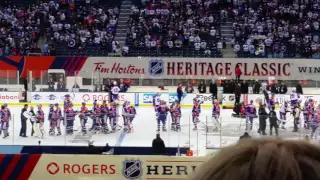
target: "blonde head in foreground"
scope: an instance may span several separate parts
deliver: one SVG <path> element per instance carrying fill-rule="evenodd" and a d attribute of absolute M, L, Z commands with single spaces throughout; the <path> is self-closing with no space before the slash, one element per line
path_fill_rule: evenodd
<path fill-rule="evenodd" d="M 320 147 L 313 145 L 306 141 L 289 141 L 273 139 L 254 139 L 252 140 L 244 140 L 233 146 L 227 147 L 221 150 L 219 153 L 212 157 L 208 157 L 208 161 L 198 168 L 193 176 L 188 179 L 193 180 L 320 180 Z"/>

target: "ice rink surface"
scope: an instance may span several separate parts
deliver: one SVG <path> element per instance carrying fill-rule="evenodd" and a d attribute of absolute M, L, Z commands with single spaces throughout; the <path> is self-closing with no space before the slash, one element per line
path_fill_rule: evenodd
<path fill-rule="evenodd" d="M 239 138 L 245 131 L 245 119 L 231 117 L 232 110 L 222 110 L 220 119 L 221 125 L 221 130 L 217 131 L 213 131 L 212 127 L 213 127 L 210 108 L 203 108 L 201 113 L 197 131 L 193 131 L 193 126 L 191 114 L 191 108 L 182 108 L 181 128 L 181 132 L 170 131 L 170 127 L 171 119 L 168 115 L 167 132 L 161 132 L 161 137 L 164 141 L 167 147 L 191 147 L 196 155 L 204 155 L 211 151 L 207 149 L 217 149 L 238 142 Z M 95 134 L 89 137 L 93 141 L 96 146 L 104 146 L 107 142 L 111 146 L 137 146 L 152 147 L 152 141 L 156 136 L 156 130 L 157 126 L 156 121 L 155 114 L 152 107 L 137 107 L 137 115 L 133 122 L 134 131 L 130 133 L 126 133 L 121 130 L 111 134 Z M 13 121 L 10 122 L 9 132 L 10 136 L 4 139 L 0 138 L 0 145 L 38 145 L 38 141 L 41 140 L 41 145 L 70 145 L 72 146 L 87 145 L 87 141 L 88 137 L 82 140 L 80 129 L 80 121 L 77 116 L 74 129 L 78 130 L 73 135 L 67 136 L 64 135 L 65 128 L 61 125 L 63 136 L 48 136 L 49 124 L 49 120 L 45 120 L 46 137 L 43 140 L 36 137 L 31 137 L 31 124 L 28 120 L 27 129 L 27 138 L 20 137 L 19 132 L 21 127 L 20 112 L 23 107 L 12 107 L 8 106 L 13 115 Z M 303 139 L 304 136 L 310 132 L 304 130 L 300 133 L 292 133 L 293 125 L 292 119 L 288 112 L 288 122 L 285 130 L 280 129 L 280 137 L 288 139 Z M 258 119 L 254 119 L 253 130 L 249 133 L 254 137 L 261 137 L 257 132 L 258 126 Z M 88 119 L 87 128 L 91 127 L 92 120 Z M 48 107 L 43 107 L 44 112 L 48 114 Z M 122 118 L 120 118 L 119 125 L 123 124 Z M 269 127 L 268 124 L 266 132 L 269 134 Z M 75 107 L 75 109 L 81 109 L 76 107 Z"/>

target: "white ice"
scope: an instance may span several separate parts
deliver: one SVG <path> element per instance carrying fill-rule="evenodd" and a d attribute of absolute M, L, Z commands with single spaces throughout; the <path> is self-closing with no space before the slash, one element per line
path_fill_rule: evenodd
<path fill-rule="evenodd" d="M 181 132 L 175 132 L 170 130 L 170 117 L 167 123 L 168 132 L 161 132 L 161 137 L 164 141 L 167 147 L 189 147 L 189 145 L 196 155 L 205 155 L 210 152 L 210 149 L 217 149 L 237 142 L 239 138 L 245 131 L 245 119 L 231 117 L 232 110 L 222 110 L 220 121 L 222 130 L 216 132 L 211 129 L 212 125 L 211 110 L 210 108 L 203 108 L 198 126 L 198 131 L 193 131 L 193 124 L 191 120 L 191 108 L 182 108 Z M 118 131 L 112 134 L 94 134 L 91 138 L 96 146 L 104 146 L 107 142 L 111 146 L 138 146 L 151 147 L 152 141 L 156 136 L 156 131 L 157 125 L 153 108 L 149 107 L 137 107 L 137 115 L 133 122 L 134 131 L 130 133 L 125 133 L 121 130 Z M 28 120 L 27 129 L 27 134 L 28 138 L 19 137 L 19 132 L 21 127 L 20 112 L 23 107 L 9 107 L 9 108 L 13 115 L 13 121 L 10 122 L 9 132 L 10 136 L 4 139 L 0 139 L 0 145 L 38 145 L 38 141 L 41 140 L 41 145 L 73 145 L 71 146 L 87 145 L 86 142 L 76 143 L 72 142 L 76 136 L 46 136 L 43 140 L 36 137 L 31 137 L 31 124 Z M 291 132 L 293 125 L 292 120 L 288 118 L 287 130 L 280 130 L 280 137 L 294 139 L 303 138 L 303 133 L 297 134 Z M 258 119 L 255 119 L 253 129 L 250 134 L 254 137 L 261 137 L 256 133 L 258 126 Z M 75 134 L 80 133 L 80 123 L 78 116 L 76 119 L 74 128 L 79 130 L 75 132 Z M 46 134 L 48 134 L 49 126 L 48 119 L 45 123 Z M 48 107 L 43 107 L 44 113 L 48 113 Z M 87 128 L 91 127 L 91 121 L 89 118 Z M 120 118 L 119 124 L 122 125 L 122 119 Z M 64 132 L 64 128 L 62 125 L 62 132 Z M 267 125 L 267 134 L 269 129 Z"/>

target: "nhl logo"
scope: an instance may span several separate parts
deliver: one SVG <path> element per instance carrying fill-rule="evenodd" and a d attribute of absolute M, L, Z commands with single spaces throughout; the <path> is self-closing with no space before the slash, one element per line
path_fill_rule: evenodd
<path fill-rule="evenodd" d="M 125 159 L 123 163 L 123 176 L 129 179 L 135 179 L 139 178 L 142 174 L 142 162 L 138 159 Z"/>
<path fill-rule="evenodd" d="M 149 63 L 149 74 L 152 76 L 161 76 L 164 72 L 164 65 L 163 61 L 159 59 L 160 60 L 150 60 Z"/>

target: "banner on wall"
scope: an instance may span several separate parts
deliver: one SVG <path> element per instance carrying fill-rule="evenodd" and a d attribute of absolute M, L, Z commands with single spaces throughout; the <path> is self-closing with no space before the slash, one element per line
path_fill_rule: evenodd
<path fill-rule="evenodd" d="M 31 92 L 31 103 L 51 104 L 58 103 L 62 104 L 66 95 L 70 95 L 72 102 L 76 104 L 77 105 L 83 103 L 81 102 L 85 102 L 88 104 L 92 104 L 95 99 L 98 103 L 102 103 L 103 100 L 109 101 L 109 93 L 90 92 L 86 92 L 82 93 L 78 92 L 72 93 L 74 92 Z M 122 103 L 125 101 L 129 101 L 133 103 L 135 102 L 135 93 L 119 93 L 120 103 Z"/>
<path fill-rule="evenodd" d="M 92 76 L 100 77 L 119 78 L 142 79 L 216 79 L 221 77 L 229 79 L 235 78 L 234 69 L 237 64 L 243 72 L 241 79 L 261 79 L 266 80 L 267 77 L 273 77 L 278 80 L 320 80 L 320 61 L 311 59 L 256 59 L 252 58 L 248 59 L 238 58 L 177 58 L 161 57 L 157 58 L 147 57 L 140 58 L 132 57 L 72 57 L 38 56 L 0 56 L 0 63 L 3 71 L 9 70 L 10 72 L 19 71 L 21 79 L 27 77 L 27 70 L 32 72 L 33 78 L 39 78 L 43 77 L 48 69 L 65 69 L 67 76 L 78 76 L 86 78 L 92 78 Z M 0 77 L 8 77 L 8 72 L 0 74 Z M 17 73 L 12 73 L 14 78 Z M 22 68 L 19 62 L 23 62 Z"/>
<path fill-rule="evenodd" d="M 204 157 L 179 157 L 157 156 L 108 156 L 68 155 L 41 155 L 41 157 L 38 161 L 29 179 L 71 179 L 69 180 L 85 178 L 98 178 L 119 180 L 128 179 L 182 179 L 186 178 L 196 171 L 196 169 L 208 158 Z"/>
<path fill-rule="evenodd" d="M 0 103 L 19 103 L 20 97 L 20 92 L 11 92 L 1 91 L 0 94 Z"/>

